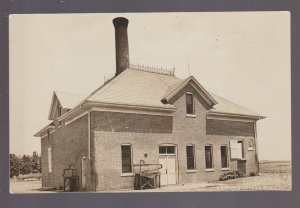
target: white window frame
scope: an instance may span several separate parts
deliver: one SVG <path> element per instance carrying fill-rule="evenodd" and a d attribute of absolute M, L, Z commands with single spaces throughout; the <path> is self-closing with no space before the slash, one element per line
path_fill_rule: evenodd
<path fill-rule="evenodd" d="M 185 105 L 186 111 L 186 116 L 189 117 L 196 117 L 195 110 L 195 103 L 194 94 L 191 92 L 185 92 L 185 97 L 186 107 Z M 187 113 L 187 98 L 186 100 L 187 95 L 186 97 L 187 94 L 192 95 L 193 113 L 191 114 Z"/>
<path fill-rule="evenodd" d="M 173 144 L 170 144 L 166 143 L 168 144 L 160 144 L 159 147 L 174 147 L 174 153 L 159 153 L 159 155 L 177 155 L 177 146 Z"/>
<path fill-rule="evenodd" d="M 48 147 L 48 172 L 51 173 L 52 171 L 52 151 L 51 147 Z"/>
<path fill-rule="evenodd" d="M 133 170 L 133 151 L 132 144 L 128 143 L 124 143 L 122 144 L 121 145 L 121 176 L 132 176 L 134 175 Z M 130 146 L 131 156 L 131 172 L 123 173 L 122 170 L 123 163 L 122 159 L 123 161 L 122 150 L 122 146 Z"/>

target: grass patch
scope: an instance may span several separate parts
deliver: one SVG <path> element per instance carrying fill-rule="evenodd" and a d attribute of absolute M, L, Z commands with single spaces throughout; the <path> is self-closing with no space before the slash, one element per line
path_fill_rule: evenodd
<path fill-rule="evenodd" d="M 14 178 L 17 180 L 29 181 L 32 180 L 41 180 L 42 176 L 42 174 L 40 173 L 32 173 L 34 174 L 20 175 L 17 177 Z"/>

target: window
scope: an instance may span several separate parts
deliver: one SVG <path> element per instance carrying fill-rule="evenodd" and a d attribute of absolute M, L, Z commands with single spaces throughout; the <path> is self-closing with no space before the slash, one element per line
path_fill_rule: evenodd
<path fill-rule="evenodd" d="M 175 146 L 159 146 L 159 154 L 175 154 Z"/>
<path fill-rule="evenodd" d="M 58 113 L 57 117 L 60 117 L 62 114 L 62 107 L 59 103 L 58 110 L 58 112 L 56 113 Z M 58 127 L 61 127 L 62 122 L 60 121 L 58 121 Z"/>
<path fill-rule="evenodd" d="M 226 145 L 222 145 L 221 148 L 221 166 L 222 168 L 226 168 L 230 167 L 228 165 L 228 152 L 227 147 Z"/>
<path fill-rule="evenodd" d="M 58 107 L 58 116 L 59 118 L 62 114 L 62 106 L 60 104 Z"/>
<path fill-rule="evenodd" d="M 250 139 L 248 141 L 248 150 L 254 150 L 254 146 L 253 141 L 254 140 Z"/>
<path fill-rule="evenodd" d="M 187 160 L 187 169 L 189 170 L 193 170 L 195 169 L 195 165 L 194 152 L 194 146 L 192 145 L 190 146 L 186 146 Z"/>
<path fill-rule="evenodd" d="M 186 93 L 186 114 L 195 114 L 194 109 L 194 101 L 193 94 L 191 93 Z"/>
<path fill-rule="evenodd" d="M 206 169 L 212 169 L 213 167 L 213 156 L 212 145 L 206 145 L 205 148 L 205 157 L 206 165 Z"/>
<path fill-rule="evenodd" d="M 122 162 L 122 173 L 132 173 L 132 158 L 131 145 L 123 145 L 121 146 Z"/>
<path fill-rule="evenodd" d="M 234 159 L 241 159 L 245 158 L 244 145 L 244 144 L 243 140 L 230 140 L 230 144 L 231 158 Z"/>
<path fill-rule="evenodd" d="M 238 143 L 240 145 L 241 153 L 241 158 L 245 158 L 244 146 L 244 142 L 241 140 L 239 140 Z"/>
<path fill-rule="evenodd" d="M 52 152 L 50 146 L 48 149 L 48 172 L 51 173 L 52 171 Z"/>

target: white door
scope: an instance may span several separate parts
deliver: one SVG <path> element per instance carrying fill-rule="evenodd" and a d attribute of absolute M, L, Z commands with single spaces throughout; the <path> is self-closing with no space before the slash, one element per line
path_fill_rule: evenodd
<path fill-rule="evenodd" d="M 175 156 L 166 155 L 164 156 L 159 156 L 159 164 L 161 164 L 163 166 L 161 170 L 160 168 L 161 178 L 161 185 L 169 185 L 176 184 L 176 169 Z"/>
<path fill-rule="evenodd" d="M 162 166 L 162 168 L 160 170 L 161 175 L 160 176 L 160 181 L 161 185 L 166 185 L 168 184 L 167 175 L 167 156 L 160 156 L 159 159 L 159 164 L 163 165 Z"/>

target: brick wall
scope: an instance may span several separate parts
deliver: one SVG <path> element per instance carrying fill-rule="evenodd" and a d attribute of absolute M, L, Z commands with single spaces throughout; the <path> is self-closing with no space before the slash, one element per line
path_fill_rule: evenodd
<path fill-rule="evenodd" d="M 50 135 L 41 139 L 41 159 L 42 177 L 42 187 L 53 187 L 53 176 L 50 172 L 49 174 L 48 163 L 48 147 L 51 147 L 52 149 L 52 144 L 53 134 L 50 134 Z"/>
<path fill-rule="evenodd" d="M 81 188 L 81 163 L 82 157 L 88 158 L 88 114 L 82 117 L 66 126 L 58 127 L 58 123 L 55 122 L 56 126 L 54 133 L 50 135 L 50 138 L 46 137 L 42 139 L 42 165 L 43 181 L 42 179 L 43 186 L 59 188 L 63 188 L 63 169 L 67 169 L 70 164 L 74 164 L 77 170 L 79 177 L 79 183 Z M 52 173 L 49 173 L 48 168 L 48 147 L 52 147 Z M 88 186 L 91 186 L 92 182 L 91 181 L 87 181 Z M 92 178 L 89 175 L 87 175 L 88 180 Z M 89 172 L 88 170 L 88 174 L 92 174 Z M 87 165 L 90 167 L 90 164 Z M 87 162 L 90 163 L 90 161 Z"/>
<path fill-rule="evenodd" d="M 126 132 L 147 133 L 172 133 L 173 117 L 169 116 L 151 115 L 128 113 L 109 112 L 103 111 L 95 111 L 91 113 L 91 127 L 93 130 L 100 131 Z"/>
<path fill-rule="evenodd" d="M 254 122 L 243 122 L 235 121 L 221 120 L 207 119 L 207 134 L 210 135 L 224 135 L 235 136 L 233 135 L 242 136 L 249 136 L 254 137 L 254 130 L 253 132 L 254 126 Z"/>
<path fill-rule="evenodd" d="M 196 95 L 195 104 L 195 109 L 196 117 L 187 117 L 186 114 L 184 91 L 194 92 L 194 89 L 189 85 L 179 93 L 177 97 L 172 99 L 173 105 L 177 107 L 177 111 L 173 115 L 172 133 L 163 133 L 157 130 L 148 129 L 149 133 L 134 130 L 131 126 L 139 122 L 139 120 L 129 119 L 128 115 L 123 118 L 121 126 L 129 126 L 129 131 L 125 132 L 108 130 L 104 128 L 99 128 L 99 123 L 108 121 L 104 117 L 100 117 L 98 113 L 93 113 L 92 137 L 93 151 L 93 155 L 95 159 L 95 171 L 97 175 L 97 190 L 132 189 L 134 176 L 122 176 L 121 163 L 121 144 L 131 144 L 133 152 L 132 157 L 134 164 L 138 164 L 140 160 L 145 160 L 146 163 L 158 163 L 159 153 L 159 146 L 162 144 L 171 144 L 176 145 L 177 153 L 177 162 L 176 166 L 177 178 L 177 183 L 180 184 L 203 181 L 210 181 L 217 180 L 224 171 L 221 170 L 221 162 L 220 149 L 221 145 L 227 145 L 229 151 L 229 141 L 232 139 L 245 139 L 244 143 L 247 162 L 247 172 L 256 170 L 255 157 L 255 151 L 248 151 L 247 144 L 247 139 L 253 139 L 253 136 L 243 135 L 229 135 L 221 133 L 208 135 L 206 133 L 207 126 L 206 113 L 209 107 L 200 96 Z M 187 171 L 186 146 L 192 143 L 195 147 L 196 172 L 191 173 Z M 205 172 L 205 157 L 204 148 L 207 143 L 213 145 L 214 172 Z M 229 160 L 230 171 L 237 169 L 237 160 Z M 240 122 L 233 124 L 239 126 L 239 131 L 244 132 L 245 125 Z M 150 119 L 151 115 L 143 115 L 145 119 Z M 162 129 L 159 127 L 153 126 L 153 128 Z M 228 156 L 230 159 L 230 153 L 228 150 Z M 147 153 L 147 158 L 144 157 Z M 253 125 L 251 129 L 253 132 Z"/>
<path fill-rule="evenodd" d="M 221 170 L 220 145 L 227 145 L 229 151 L 229 143 L 231 139 L 244 139 L 245 152 L 247 161 L 247 173 L 257 169 L 255 161 L 255 151 L 248 151 L 248 139 L 254 139 L 253 128 L 253 123 L 209 121 L 206 120 L 206 113 L 209 107 L 206 103 L 200 96 L 196 94 L 194 89 L 188 85 L 170 101 L 178 110 L 171 116 L 146 115 L 130 113 L 104 112 L 91 112 L 91 155 L 93 159 L 88 161 L 87 180 L 87 190 L 100 190 L 133 189 L 133 176 L 123 176 L 121 168 L 121 144 L 131 144 L 133 153 L 133 163 L 138 164 L 142 159 L 147 163 L 159 163 L 159 146 L 163 144 L 171 144 L 176 146 L 176 152 L 177 158 L 176 163 L 177 183 L 180 184 L 203 181 L 210 181 L 217 180 L 224 171 Z M 67 168 L 69 164 L 74 164 L 78 170 L 80 187 L 81 187 L 81 161 L 82 157 L 88 158 L 88 115 L 86 115 L 66 126 L 58 127 L 59 124 L 55 121 L 56 131 L 48 137 L 42 138 L 42 156 L 43 186 L 59 188 L 63 186 L 63 169 Z M 195 150 L 196 172 L 187 172 L 186 145 L 194 144 Z M 213 145 L 214 172 L 205 172 L 205 157 L 204 148 L 206 144 Z M 187 117 L 186 114 L 185 92 L 189 91 L 195 93 L 195 117 Z M 52 173 L 48 173 L 48 147 L 52 147 Z M 229 160 L 229 168 L 234 171 L 237 167 L 237 160 Z M 227 156 L 230 158 L 230 151 Z"/>

